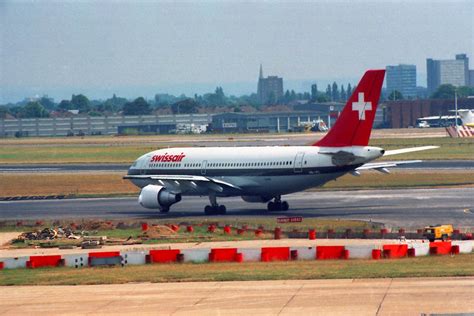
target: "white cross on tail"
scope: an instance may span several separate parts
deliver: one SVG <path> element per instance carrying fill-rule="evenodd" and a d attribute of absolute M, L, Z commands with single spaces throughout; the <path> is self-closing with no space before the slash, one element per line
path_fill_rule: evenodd
<path fill-rule="evenodd" d="M 364 94 L 363 92 L 359 92 L 358 95 L 358 101 L 352 103 L 352 110 L 354 111 L 358 111 L 359 116 L 359 120 L 365 120 L 365 111 L 369 111 L 372 110 L 372 103 L 370 102 L 365 102 L 364 99 Z"/>

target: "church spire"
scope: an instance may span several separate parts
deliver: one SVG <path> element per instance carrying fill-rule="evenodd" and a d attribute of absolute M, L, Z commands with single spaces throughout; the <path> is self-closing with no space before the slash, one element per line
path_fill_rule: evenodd
<path fill-rule="evenodd" d="M 263 79 L 263 71 L 262 64 L 260 64 L 259 79 Z"/>

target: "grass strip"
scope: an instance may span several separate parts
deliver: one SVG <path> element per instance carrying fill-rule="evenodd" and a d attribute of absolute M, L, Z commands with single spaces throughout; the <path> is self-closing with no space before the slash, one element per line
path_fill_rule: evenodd
<path fill-rule="evenodd" d="M 205 263 L 165 264 L 104 268 L 85 268 L 81 269 L 67 268 L 53 268 L 0 270 L 0 285 L 75 285 L 98 284 L 118 284 L 132 282 L 174 282 L 197 281 L 231 281 L 313 279 L 381 278 L 474 276 L 474 253 L 455 256 L 437 256 L 410 258 L 395 260 L 344 260 L 308 261 L 237 263 Z"/>
<path fill-rule="evenodd" d="M 160 137 L 152 138 L 143 137 L 131 138 L 87 138 L 85 142 L 78 139 L 38 139 L 12 140 L 0 141 L 0 163 L 8 164 L 35 163 L 131 163 L 144 153 L 161 148 L 196 146 L 200 144 L 197 139 L 207 140 L 212 136 L 204 136 L 200 138 L 196 137 L 189 138 L 189 142 L 182 142 L 174 144 L 168 142 L 171 138 Z M 386 139 L 372 139 L 370 145 L 381 147 L 387 150 L 401 148 L 431 145 L 440 146 L 440 148 L 426 151 L 388 157 L 383 159 L 392 160 L 420 159 L 431 160 L 444 160 L 455 159 L 468 160 L 472 159 L 474 152 L 474 138 L 388 138 Z M 227 141 L 230 137 L 221 137 L 222 141 Z M 245 145 L 245 141 L 238 144 Z M 181 139 L 175 136 L 175 140 Z"/>

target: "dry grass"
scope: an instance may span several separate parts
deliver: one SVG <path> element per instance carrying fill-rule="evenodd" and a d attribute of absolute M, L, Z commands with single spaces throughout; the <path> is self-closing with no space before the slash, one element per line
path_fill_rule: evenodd
<path fill-rule="evenodd" d="M 56 173 L 44 174 L 0 174 L 0 196 L 58 195 L 106 195 L 137 194 L 139 189 L 128 181 L 122 179 L 123 173 L 72 173 L 68 174 Z M 414 170 L 406 171 L 400 170 L 387 175 L 376 172 L 365 172 L 359 177 L 347 175 L 322 187 L 324 189 L 350 189 L 373 188 L 404 187 L 419 187 L 465 185 L 474 185 L 474 171 L 444 171 L 434 170 L 420 171 Z"/>
<path fill-rule="evenodd" d="M 122 179 L 124 173 L 74 173 L 64 174 L 56 173 L 46 174 L 0 174 L 0 196 L 18 196 L 41 195 L 70 195 L 68 194 L 82 195 L 95 194 L 100 195 L 137 193 L 138 189 L 130 181 Z"/>

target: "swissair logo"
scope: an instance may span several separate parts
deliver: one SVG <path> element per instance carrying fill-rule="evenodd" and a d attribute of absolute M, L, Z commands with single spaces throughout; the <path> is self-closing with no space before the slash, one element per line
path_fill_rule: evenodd
<path fill-rule="evenodd" d="M 365 111 L 371 111 L 372 109 L 372 104 L 373 103 L 364 101 L 364 94 L 363 92 L 359 92 L 358 95 L 358 101 L 352 103 L 352 110 L 354 111 L 358 111 L 359 120 L 365 120 Z"/>

